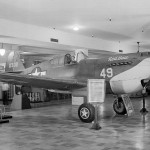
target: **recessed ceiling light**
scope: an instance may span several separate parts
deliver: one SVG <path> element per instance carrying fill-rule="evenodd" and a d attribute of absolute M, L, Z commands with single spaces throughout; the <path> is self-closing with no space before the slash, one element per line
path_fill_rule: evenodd
<path fill-rule="evenodd" d="M 74 31 L 78 31 L 79 29 L 80 28 L 76 26 L 74 27 L 73 28 Z"/>

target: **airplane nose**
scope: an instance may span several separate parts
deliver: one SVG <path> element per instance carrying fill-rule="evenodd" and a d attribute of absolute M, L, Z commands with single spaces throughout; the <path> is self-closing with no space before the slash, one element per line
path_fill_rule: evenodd
<path fill-rule="evenodd" d="M 150 63 L 150 57 L 143 60 L 144 61 L 148 63 Z"/>
<path fill-rule="evenodd" d="M 132 93 L 136 92 L 135 93 L 143 89 L 143 85 L 141 84 L 141 80 L 146 79 L 150 79 L 150 58 L 147 58 L 143 60 L 138 64 L 134 66 L 128 70 L 125 71 L 111 78 L 110 83 L 112 90 L 115 93 Z"/>
<path fill-rule="evenodd" d="M 147 58 L 145 59 L 138 64 L 137 65 L 137 66 L 142 67 L 150 67 L 150 58 Z"/>

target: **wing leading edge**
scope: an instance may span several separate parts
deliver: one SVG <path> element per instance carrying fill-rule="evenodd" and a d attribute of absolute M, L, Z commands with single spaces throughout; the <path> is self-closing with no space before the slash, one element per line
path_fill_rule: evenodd
<path fill-rule="evenodd" d="M 69 79 L 58 79 L 46 78 L 42 76 L 33 76 L 20 74 L 12 73 L 8 73 L 4 72 L 6 73 L 0 73 L 0 81 L 2 82 L 6 82 L 11 84 L 20 85 L 31 86 L 41 88 L 51 89 L 58 90 L 64 90 L 69 91 L 81 88 L 86 87 L 86 83 L 79 82 L 75 79 L 67 80 Z"/>

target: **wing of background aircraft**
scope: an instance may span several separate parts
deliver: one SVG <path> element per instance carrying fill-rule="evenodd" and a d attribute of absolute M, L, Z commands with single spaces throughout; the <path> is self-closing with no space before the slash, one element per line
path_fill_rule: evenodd
<path fill-rule="evenodd" d="M 48 78 L 41 76 L 34 76 L 19 74 L 15 73 L 11 73 L 3 72 L 4 73 L 0 73 L 0 81 L 2 82 L 6 82 L 12 84 L 20 85 L 31 86 L 41 88 L 61 90 L 70 91 L 72 90 L 81 88 L 86 87 L 86 83 L 79 82 L 75 79 L 68 80 L 66 79 L 56 79 Z"/>

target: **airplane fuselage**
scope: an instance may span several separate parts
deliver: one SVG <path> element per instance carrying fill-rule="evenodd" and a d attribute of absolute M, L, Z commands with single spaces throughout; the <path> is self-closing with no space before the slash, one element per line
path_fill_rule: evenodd
<path fill-rule="evenodd" d="M 141 80 L 148 78 L 150 78 L 150 54 L 148 53 L 136 53 L 132 54 L 120 54 L 112 56 L 99 59 L 86 59 L 82 60 L 78 63 L 72 63 L 64 65 L 57 63 L 59 64 L 54 64 L 50 61 L 47 61 L 43 63 L 37 65 L 25 70 L 23 74 L 26 74 L 38 76 L 43 76 L 47 78 L 60 79 L 76 79 L 81 82 L 86 83 L 87 83 L 87 79 L 105 79 L 106 83 L 107 91 L 112 92 L 116 94 L 133 93 L 137 92 L 143 89 L 141 82 Z"/>

